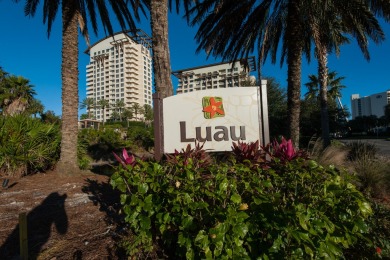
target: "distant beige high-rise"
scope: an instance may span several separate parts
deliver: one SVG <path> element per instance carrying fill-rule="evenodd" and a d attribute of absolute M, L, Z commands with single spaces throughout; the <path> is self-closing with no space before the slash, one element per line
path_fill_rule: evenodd
<path fill-rule="evenodd" d="M 144 31 L 138 30 L 135 32 L 127 31 L 114 34 L 99 41 L 90 47 L 86 52 L 90 57 L 90 62 L 86 67 L 86 82 L 87 98 L 93 98 L 96 104 L 102 99 L 108 100 L 110 104 L 105 110 L 105 118 L 103 115 L 103 108 L 96 106 L 91 110 L 91 114 L 98 120 L 108 120 L 114 111 L 120 112 L 115 106 L 119 99 L 125 102 L 125 108 L 129 108 L 134 104 L 138 104 L 142 106 L 145 104 L 152 105 L 152 72 L 151 39 Z"/>
<path fill-rule="evenodd" d="M 256 66 L 254 57 L 250 57 L 247 59 L 243 59 L 236 61 L 219 63 L 185 69 L 172 72 L 178 79 L 177 94 L 178 94 L 201 90 L 222 88 L 239 87 L 252 83 L 255 79 L 249 76 L 249 73 L 256 70 Z"/>

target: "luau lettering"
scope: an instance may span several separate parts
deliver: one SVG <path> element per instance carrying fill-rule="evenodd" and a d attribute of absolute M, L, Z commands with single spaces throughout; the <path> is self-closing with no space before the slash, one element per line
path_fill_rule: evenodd
<path fill-rule="evenodd" d="M 187 130 L 185 121 L 180 121 L 180 142 L 193 142 L 196 140 L 200 142 L 211 141 L 218 141 L 216 142 L 225 141 L 229 141 L 230 139 L 233 141 L 246 140 L 245 126 L 240 126 L 240 133 L 237 137 L 236 130 L 236 126 L 230 126 L 229 128 L 225 126 L 214 126 L 214 132 L 211 126 L 205 127 L 206 136 L 202 136 L 202 127 L 195 127 L 196 137 L 187 137 Z"/>

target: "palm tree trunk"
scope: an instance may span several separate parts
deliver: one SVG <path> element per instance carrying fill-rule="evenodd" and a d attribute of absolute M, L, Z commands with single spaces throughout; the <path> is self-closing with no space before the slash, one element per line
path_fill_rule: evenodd
<path fill-rule="evenodd" d="M 150 13 L 151 13 L 152 40 L 153 58 L 154 78 L 155 82 L 156 90 L 161 94 L 162 98 L 168 97 L 173 95 L 173 88 L 171 80 L 171 69 L 169 48 L 168 39 L 168 0 L 152 0 Z"/>
<path fill-rule="evenodd" d="M 61 153 L 58 165 L 59 173 L 67 175 L 72 174 L 76 174 L 79 170 L 77 160 L 77 145 L 78 123 L 78 25 L 76 16 L 68 17 L 74 12 L 72 12 L 74 1 L 62 1 L 62 19 L 63 23 L 62 34 L 62 111 L 62 124 L 61 131 L 62 135 L 61 146 Z M 68 21 L 68 23 L 64 25 L 64 21 Z"/>
<path fill-rule="evenodd" d="M 103 108 L 103 127 L 105 124 L 105 114 L 106 110 L 105 112 L 105 107 L 101 107 Z"/>
<path fill-rule="evenodd" d="M 320 92 L 321 122 L 323 145 L 324 149 L 325 148 L 330 145 L 329 121 L 328 108 L 327 88 L 328 84 L 327 83 L 328 79 L 327 58 L 327 51 L 325 48 L 321 48 L 317 47 L 318 51 L 317 56 L 318 54 L 318 71 L 320 87 Z"/>
<path fill-rule="evenodd" d="M 300 22 L 298 18 L 299 11 L 298 0 L 291 0 L 288 4 L 288 10 L 287 25 L 286 34 L 288 50 L 287 58 L 288 70 L 288 89 L 287 93 L 288 103 L 288 121 L 289 133 L 295 147 L 299 149 L 300 122 L 299 124 L 300 112 L 301 79 L 301 66 L 302 60 L 301 56 L 302 50 L 302 38 L 301 34 L 302 30 Z"/>

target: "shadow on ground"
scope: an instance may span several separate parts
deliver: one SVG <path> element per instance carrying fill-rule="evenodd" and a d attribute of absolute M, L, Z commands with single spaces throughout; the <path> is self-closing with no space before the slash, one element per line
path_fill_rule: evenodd
<path fill-rule="evenodd" d="M 29 259 L 36 259 L 40 252 L 42 247 L 50 238 L 53 223 L 58 233 L 65 234 L 68 229 L 68 221 L 67 214 L 65 210 L 65 202 L 67 195 L 65 194 L 61 195 L 57 192 L 53 192 L 43 200 L 41 204 L 36 207 L 31 211 L 27 215 L 28 239 L 28 249 Z M 0 259 L 18 259 L 19 253 L 19 225 L 17 225 L 0 248 Z"/>
<path fill-rule="evenodd" d="M 95 180 L 86 179 L 87 184 L 82 188 L 83 192 L 88 194 L 94 205 L 99 206 L 99 210 L 105 213 L 105 217 L 104 220 L 109 228 L 107 236 L 108 235 L 118 244 L 120 244 L 121 240 L 128 235 L 123 215 L 119 213 L 121 208 L 120 199 L 120 195 L 119 191 L 113 189 L 111 185 L 107 182 L 99 182 Z M 122 259 L 125 255 L 124 251 L 119 247 L 115 251 L 110 253 L 114 255 L 119 258 L 117 259 Z M 107 248 L 108 251 L 111 250 Z"/>

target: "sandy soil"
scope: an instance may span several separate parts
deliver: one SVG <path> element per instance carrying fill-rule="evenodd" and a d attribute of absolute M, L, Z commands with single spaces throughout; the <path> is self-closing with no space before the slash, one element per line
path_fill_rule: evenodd
<path fill-rule="evenodd" d="M 0 259 L 19 259 L 19 214 L 26 213 L 27 221 L 29 259 L 123 259 L 123 254 L 116 247 L 116 241 L 125 234 L 125 230 L 121 230 L 123 221 L 119 215 L 119 194 L 110 187 L 109 177 L 88 172 L 84 172 L 79 175 L 62 177 L 56 171 L 37 174 L 18 179 L 10 179 L 7 188 L 0 187 Z M 0 178 L 0 185 L 4 180 Z"/>

